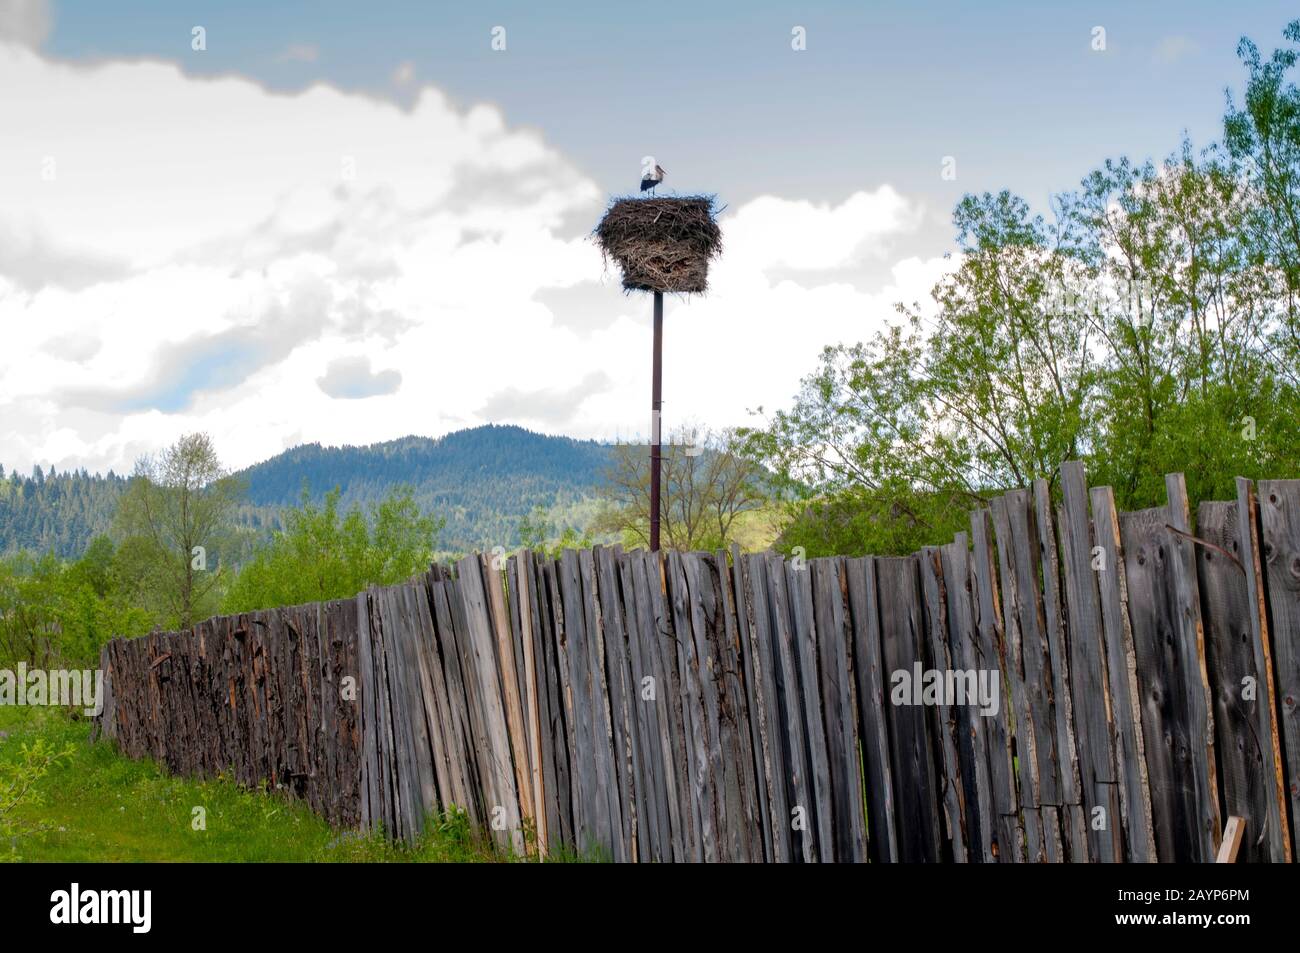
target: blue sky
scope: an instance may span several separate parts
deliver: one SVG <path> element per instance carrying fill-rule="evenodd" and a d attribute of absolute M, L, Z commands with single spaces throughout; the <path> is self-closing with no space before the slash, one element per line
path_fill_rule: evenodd
<path fill-rule="evenodd" d="M 980 2 L 701 3 L 663 0 L 647 23 L 640 4 L 412 2 L 224 2 L 59 0 L 48 52 L 68 58 L 142 56 L 174 59 L 195 75 L 236 72 L 289 92 L 321 80 L 349 89 L 392 95 L 391 73 L 404 61 L 463 105 L 487 100 L 500 106 L 512 123 L 536 127 L 611 192 L 632 187 L 641 154 L 656 154 L 680 189 L 715 191 L 734 204 L 771 191 L 829 202 L 854 189 L 884 183 L 947 205 L 961 192 L 1010 187 L 1041 206 L 1050 193 L 1072 187 L 1092 165 L 1114 155 L 1159 156 L 1173 150 L 1185 130 L 1200 145 L 1219 135 L 1225 88 L 1241 83 L 1235 47 L 1243 33 L 1270 47 L 1294 11 L 1285 3 L 1155 2 L 1024 3 Z M 207 28 L 208 50 L 191 56 L 188 31 L 196 23 Z M 941 182 L 938 165 L 945 154 L 958 158 L 957 181 Z M 790 30 L 797 24 L 807 29 L 807 51 L 792 52 Z M 490 29 L 506 27 L 507 51 L 490 50 Z M 1106 28 L 1106 51 L 1090 49 L 1095 26 Z M 284 57 L 294 46 L 315 50 L 314 61 Z"/>
<path fill-rule="evenodd" d="M 1176 150 L 1185 132 L 1199 148 L 1219 136 L 1226 91 L 1243 83 L 1235 47 L 1243 34 L 1271 50 L 1293 12 L 1280 3 L 658 3 L 649 19 L 638 5 L 601 3 L 499 3 L 0 0 L 0 325 L 10 346 L 0 353 L 0 464 L 123 469 L 190 430 L 209 431 L 231 466 L 244 466 L 301 442 L 364 443 L 496 422 L 609 440 L 648 430 L 648 304 L 622 293 L 587 237 L 610 195 L 634 190 L 647 153 L 667 168 L 669 191 L 717 193 L 725 244 L 705 297 L 670 301 L 665 349 L 665 426 L 753 424 L 752 408 L 785 406 L 825 345 L 868 339 L 954 266 L 950 210 L 963 193 L 1011 188 L 1041 210 L 1107 157 L 1158 158 Z M 206 50 L 191 49 L 193 27 L 205 28 Z M 793 28 L 806 30 L 806 51 L 791 49 Z M 505 28 L 505 51 L 491 49 L 496 26 Z M 940 176 L 947 156 L 956 159 L 955 181 Z M 1105 50 L 1093 50 L 1095 28 L 1105 30 Z"/>

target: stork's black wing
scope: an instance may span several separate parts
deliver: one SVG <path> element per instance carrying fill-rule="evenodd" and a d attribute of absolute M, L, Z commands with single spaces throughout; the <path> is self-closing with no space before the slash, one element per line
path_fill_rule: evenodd
<path fill-rule="evenodd" d="M 643 191 L 649 190 L 658 184 L 660 180 L 655 178 L 647 177 L 643 177 L 640 184 L 640 190 Z"/>

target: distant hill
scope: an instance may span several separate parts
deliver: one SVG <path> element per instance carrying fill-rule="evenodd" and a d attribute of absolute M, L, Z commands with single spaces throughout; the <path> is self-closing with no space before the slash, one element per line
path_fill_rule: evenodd
<path fill-rule="evenodd" d="M 570 509 L 594 495 L 602 479 L 612 450 L 607 444 L 539 434 L 516 426 L 490 425 L 455 432 L 437 439 L 412 436 L 362 447 L 323 447 L 318 444 L 300 445 L 241 472 L 248 482 L 248 502 L 258 507 L 294 505 L 300 500 L 304 479 L 314 500 L 338 485 L 344 507 L 377 501 L 395 484 L 411 485 L 418 504 L 447 521 L 439 542 L 440 549 L 464 551 L 517 544 L 518 521 L 535 507 Z"/>
<path fill-rule="evenodd" d="M 411 436 L 367 446 L 322 447 L 319 443 L 298 446 L 240 472 L 249 489 L 238 521 L 258 533 L 269 532 L 278 522 L 275 516 L 282 507 L 299 504 L 305 480 L 314 501 L 336 486 L 340 488 L 344 508 L 376 502 L 395 484 L 411 485 L 417 504 L 446 520 L 438 549 L 465 551 L 518 544 L 518 522 L 537 505 L 555 511 L 562 525 L 566 513 L 576 517 L 588 510 L 608 462 L 611 447 L 600 443 L 538 434 L 519 427 L 488 425 L 433 438 Z M 94 536 L 107 531 L 126 479 L 113 473 L 101 476 L 80 470 L 60 474 L 37 467 L 29 477 L 0 469 L 0 554 L 23 548 L 77 557 Z"/>

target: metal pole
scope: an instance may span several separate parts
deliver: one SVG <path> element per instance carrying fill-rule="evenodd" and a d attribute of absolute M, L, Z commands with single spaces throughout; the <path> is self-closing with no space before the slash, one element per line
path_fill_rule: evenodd
<path fill-rule="evenodd" d="M 652 427 L 650 457 L 650 549 L 657 552 L 660 548 L 661 459 L 661 435 L 660 428 L 662 397 L 663 296 L 661 291 L 654 291 L 653 364 L 652 375 Z"/>

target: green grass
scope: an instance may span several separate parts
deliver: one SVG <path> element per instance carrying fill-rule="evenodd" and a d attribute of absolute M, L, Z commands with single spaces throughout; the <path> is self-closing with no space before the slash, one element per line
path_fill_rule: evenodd
<path fill-rule="evenodd" d="M 0 714 L 0 766 L 19 758 L 21 746 L 43 738 L 57 749 L 70 745 L 73 754 L 52 768 L 36 786 L 36 803 L 20 805 L 14 812 L 24 827 L 42 827 L 46 830 L 0 844 L 0 860 L 83 862 L 488 862 L 511 860 L 473 831 L 462 813 L 447 816 L 430 825 L 420 843 L 410 848 L 389 844 L 382 837 L 335 830 L 301 803 L 275 793 L 248 791 L 225 779 L 191 780 L 172 776 L 151 761 L 133 761 L 118 754 L 108 742 L 89 743 L 89 722 L 71 719 L 60 711 L 2 706 Z M 206 809 L 206 831 L 192 829 L 194 807 Z"/>

